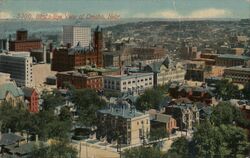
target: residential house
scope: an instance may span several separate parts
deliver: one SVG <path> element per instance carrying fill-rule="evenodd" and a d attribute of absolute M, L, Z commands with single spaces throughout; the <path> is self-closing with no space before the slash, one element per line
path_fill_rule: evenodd
<path fill-rule="evenodd" d="M 27 100 L 28 108 L 29 112 L 35 113 L 39 112 L 39 106 L 38 102 L 39 100 L 39 95 L 35 89 L 34 88 L 24 87 L 23 89 L 22 87 L 23 94 L 24 92 L 24 98 L 26 102 Z"/>

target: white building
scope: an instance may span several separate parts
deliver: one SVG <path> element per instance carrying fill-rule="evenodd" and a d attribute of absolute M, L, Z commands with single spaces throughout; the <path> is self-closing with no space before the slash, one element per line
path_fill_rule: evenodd
<path fill-rule="evenodd" d="M 29 87 L 32 86 L 33 81 L 32 80 L 32 57 L 27 56 L 25 55 L 23 56 L 17 53 L 12 53 L 14 54 L 4 54 L 0 55 L 0 72 L 9 73 L 11 78 L 11 79 L 15 80 L 16 84 L 19 86 L 25 86 Z"/>
<path fill-rule="evenodd" d="M 70 43 L 72 47 L 73 46 L 76 46 L 80 41 L 80 44 L 82 47 L 89 46 L 89 45 L 91 41 L 91 29 L 90 27 L 74 26 L 63 26 L 63 44 L 66 45 Z"/>
<path fill-rule="evenodd" d="M 144 67 L 144 70 L 147 72 L 153 72 L 154 74 L 154 78 L 155 80 L 154 85 L 157 86 L 164 85 L 172 81 L 184 81 L 185 76 L 186 72 L 182 64 L 181 63 L 177 63 L 174 65 L 172 64 L 170 59 L 168 57 L 162 62 L 156 62 L 148 65 Z"/>
<path fill-rule="evenodd" d="M 132 92 L 139 93 L 144 91 L 145 89 L 152 88 L 154 82 L 153 73 L 131 73 L 133 74 L 115 75 L 110 75 L 104 76 L 104 90 L 108 91 L 117 92 Z"/>

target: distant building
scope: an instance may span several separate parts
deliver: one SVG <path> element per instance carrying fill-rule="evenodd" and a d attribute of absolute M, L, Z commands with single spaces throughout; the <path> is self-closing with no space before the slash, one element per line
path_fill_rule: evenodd
<path fill-rule="evenodd" d="M 147 139 L 150 132 L 150 119 L 149 114 L 145 114 L 137 111 L 134 107 L 130 107 L 130 105 L 126 102 L 122 102 L 115 105 L 110 105 L 110 108 L 104 109 L 97 112 L 98 121 L 97 128 L 97 138 L 105 138 L 109 142 L 116 141 L 121 144 L 132 145 L 138 144 L 142 144 Z M 119 140 L 116 139 L 119 138 Z"/>
<path fill-rule="evenodd" d="M 80 46 L 85 47 L 89 46 L 91 43 L 91 29 L 90 27 L 76 26 L 63 26 L 63 43 L 65 46 L 69 44 L 74 47 L 75 46 L 79 43 L 80 43 Z"/>
<path fill-rule="evenodd" d="M 78 67 L 84 66 L 88 65 L 98 67 L 102 67 L 103 63 L 102 50 L 102 41 L 103 43 L 102 34 L 102 30 L 98 27 L 97 27 L 94 32 L 94 46 L 89 45 L 84 47 L 80 45 L 80 43 L 75 46 L 71 48 L 63 47 L 54 50 L 51 68 L 54 71 L 71 71 Z"/>
<path fill-rule="evenodd" d="M 139 93 L 144 91 L 145 89 L 152 88 L 154 82 L 153 73 L 134 73 L 132 74 L 113 75 L 105 75 L 104 78 L 104 90 L 114 92 L 131 92 Z"/>
<path fill-rule="evenodd" d="M 125 47 L 118 51 L 114 52 L 108 52 L 104 53 L 104 62 L 105 66 L 115 66 L 119 67 L 122 66 L 126 66 L 135 65 L 139 63 L 147 64 L 152 63 L 156 61 L 162 61 L 166 56 L 166 54 L 165 49 L 161 48 L 154 47 L 144 48 L 140 48 L 134 47 L 136 48 L 130 47 Z"/>
<path fill-rule="evenodd" d="M 207 104 L 212 104 L 213 102 L 213 98 L 214 96 L 210 89 L 209 89 L 206 87 L 201 87 L 197 86 L 193 87 L 188 85 L 178 85 L 175 83 L 174 83 L 170 85 L 170 89 L 169 90 L 170 96 L 174 97 L 175 98 L 188 98 L 193 101 L 196 102 L 203 102 Z"/>
<path fill-rule="evenodd" d="M 171 134 L 175 132 L 175 131 L 178 127 L 177 128 L 177 123 L 175 119 L 170 115 L 168 115 L 160 113 L 153 109 L 152 109 L 147 112 L 148 113 L 150 114 L 150 119 L 151 129 L 156 129 L 158 128 L 165 129 L 165 131 L 169 134 Z"/>
<path fill-rule="evenodd" d="M 164 112 L 168 115 L 172 115 L 172 116 L 177 122 L 177 126 L 178 126 L 180 130 L 184 130 L 184 129 L 188 130 L 192 130 L 195 125 L 195 124 L 199 124 L 199 110 L 195 105 L 191 104 L 177 104 L 179 105 L 174 105 L 168 106 L 164 109 L 167 110 Z"/>
<path fill-rule="evenodd" d="M 120 57 L 120 52 L 105 52 L 103 55 L 103 57 L 104 67 L 108 67 L 111 66 L 115 67 L 119 67 L 121 66 L 120 59 L 121 55 Z"/>
<path fill-rule="evenodd" d="M 68 72 L 63 72 L 57 73 L 56 78 L 57 76 L 57 87 L 60 88 L 64 87 L 65 85 L 63 84 L 68 83 L 69 83 L 73 85 L 76 89 L 91 88 L 89 89 L 99 90 L 103 89 L 103 77 L 99 75 L 95 72 L 90 72 L 86 74 L 75 71 L 66 71 Z"/>
<path fill-rule="evenodd" d="M 38 105 L 39 96 L 37 92 L 34 88 L 23 87 L 22 90 L 24 94 L 24 98 L 26 102 L 27 101 L 28 108 L 29 112 L 35 113 L 39 112 L 39 103 Z"/>
<path fill-rule="evenodd" d="M 185 78 L 186 80 L 199 81 L 204 81 L 205 75 L 205 62 L 199 61 L 189 61 L 191 62 L 187 63 L 186 68 L 186 73 Z"/>
<path fill-rule="evenodd" d="M 10 40 L 9 43 L 9 50 L 12 51 L 30 51 L 32 49 L 41 49 L 42 47 L 42 41 L 39 39 L 28 39 L 28 31 L 24 29 L 19 29 L 21 30 L 17 30 L 16 35 L 16 40 Z"/>
<path fill-rule="evenodd" d="M 187 42 L 183 42 L 181 47 L 179 51 L 180 51 L 180 58 L 185 60 L 189 60 L 193 59 L 197 57 L 197 51 L 198 53 L 197 48 L 197 47 L 190 46 Z"/>
<path fill-rule="evenodd" d="M 220 54 L 216 59 L 216 65 L 221 66 L 230 67 L 243 65 L 248 61 L 250 60 L 250 57 L 244 56 L 235 55 L 229 54 Z"/>
<path fill-rule="evenodd" d="M 24 86 L 28 87 L 32 86 L 33 82 L 32 75 L 33 77 L 32 70 L 33 70 L 32 66 L 32 59 L 31 57 L 15 55 L 7 54 L 3 55 L 0 55 L 0 72 L 8 73 L 10 74 L 12 79 L 15 80 L 16 84 L 19 86 Z"/>
<path fill-rule="evenodd" d="M 195 61 L 204 61 L 205 63 L 205 65 L 210 66 L 212 66 L 216 64 L 216 59 L 218 55 L 219 54 L 205 53 L 201 53 L 200 56 L 200 58 L 192 59 Z"/>
<path fill-rule="evenodd" d="M 155 86 L 159 85 L 163 85 L 166 84 L 171 81 L 182 81 L 184 80 L 186 71 L 184 70 L 183 66 L 179 63 L 175 64 L 177 65 L 175 67 L 171 62 L 171 61 L 168 57 L 162 62 L 156 62 L 151 64 L 144 67 L 144 71 L 151 72 L 155 73 L 154 74 L 154 84 Z"/>
<path fill-rule="evenodd" d="M 6 39 L 0 39 L 0 51 L 3 50 L 8 50 L 8 40 Z"/>
<path fill-rule="evenodd" d="M 237 83 L 246 84 L 250 82 L 250 68 L 241 66 L 236 66 L 234 67 L 229 67 L 224 70 L 224 76 L 225 78 L 229 78 L 232 79 L 232 82 Z"/>

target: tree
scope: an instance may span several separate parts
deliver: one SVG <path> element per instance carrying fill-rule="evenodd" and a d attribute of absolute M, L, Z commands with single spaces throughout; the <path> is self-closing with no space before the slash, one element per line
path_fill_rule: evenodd
<path fill-rule="evenodd" d="M 241 92 L 238 87 L 239 86 L 232 84 L 234 83 L 228 82 L 230 81 L 225 79 L 220 81 L 216 84 L 216 90 L 217 94 L 216 94 L 218 98 L 222 98 L 221 99 L 226 101 L 232 99 L 236 99 L 241 97 Z"/>
<path fill-rule="evenodd" d="M 222 102 L 217 105 L 218 106 L 213 107 L 211 117 L 211 122 L 216 125 L 218 126 L 222 124 L 235 124 L 244 127 L 248 127 L 250 123 L 249 122 L 245 117 L 245 116 L 238 107 L 232 105 L 231 103 L 227 102 Z"/>
<path fill-rule="evenodd" d="M 219 127 L 214 126 L 208 121 L 204 123 L 197 127 L 197 131 L 194 132 L 192 140 L 190 143 L 191 148 L 189 150 L 189 155 L 191 155 L 194 157 L 210 157 L 208 158 L 217 157 L 223 157 L 223 155 L 228 155 L 228 151 L 225 145 L 224 139 L 222 134 L 218 128 Z"/>
<path fill-rule="evenodd" d="M 151 128 L 150 133 L 150 140 L 158 140 L 164 138 L 165 138 L 169 135 L 168 134 L 165 128 Z"/>
<path fill-rule="evenodd" d="M 94 90 L 88 89 L 79 89 L 81 90 L 76 90 L 73 95 L 73 102 L 75 103 L 79 117 L 79 118 L 78 122 L 82 125 L 89 126 L 94 126 L 97 120 L 96 114 L 96 111 L 106 106 L 106 102 L 98 96 L 96 92 Z"/>
<path fill-rule="evenodd" d="M 165 157 L 172 157 L 170 156 L 175 157 L 172 155 L 178 155 L 178 157 L 183 158 L 188 158 L 189 156 L 189 144 L 188 140 L 184 137 L 179 137 L 181 138 L 176 139 L 171 146 L 171 148 L 168 153 L 167 153 Z"/>
<path fill-rule="evenodd" d="M 145 147 L 138 147 L 136 148 L 132 148 L 125 151 L 122 155 L 124 158 L 161 158 L 163 155 L 159 149 L 150 147 L 149 148 Z"/>
<path fill-rule="evenodd" d="M 43 108 L 46 110 L 54 109 L 56 107 L 60 106 L 64 104 L 64 100 L 60 93 L 56 90 L 55 91 L 51 92 L 53 93 L 45 91 L 42 94 L 43 104 Z"/>
<path fill-rule="evenodd" d="M 60 112 L 59 117 L 60 121 L 72 121 L 73 116 L 72 113 L 71 113 L 69 108 L 67 107 L 62 107 Z"/>
<path fill-rule="evenodd" d="M 37 158 L 77 158 L 77 153 L 76 149 L 67 142 L 61 141 L 57 142 L 52 144 L 53 145 L 47 146 L 34 147 L 33 151 L 30 156 L 30 158 L 36 157 Z"/>
<path fill-rule="evenodd" d="M 161 104 L 164 99 L 164 95 L 163 91 L 162 91 L 159 89 L 150 89 L 146 90 L 144 94 L 139 97 L 136 102 L 136 105 L 137 109 L 142 110 L 140 111 L 148 110 L 153 108 L 154 109 L 159 109 L 159 105 Z"/>
<path fill-rule="evenodd" d="M 246 131 L 240 128 L 233 125 L 222 125 L 219 127 L 221 132 L 224 137 L 224 139 L 226 146 L 230 152 L 229 153 L 230 157 L 236 158 L 237 157 L 243 157 L 248 154 L 249 150 L 250 147 L 248 142 L 247 141 L 247 136 Z"/>
<path fill-rule="evenodd" d="M 243 95 L 245 99 L 250 99 L 250 82 L 248 82 L 244 87 L 244 89 L 242 91 Z"/>

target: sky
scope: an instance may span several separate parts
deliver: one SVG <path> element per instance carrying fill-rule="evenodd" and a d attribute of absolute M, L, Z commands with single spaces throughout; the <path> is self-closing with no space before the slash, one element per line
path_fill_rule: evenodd
<path fill-rule="evenodd" d="M 211 18 L 250 18 L 250 0 L 0 0 L 0 19 L 12 18 L 17 16 L 18 13 L 30 13 L 34 14 L 41 13 L 52 13 L 63 14 L 68 13 L 76 15 L 85 14 L 107 14 L 111 13 L 120 15 L 122 19 L 123 18 L 191 18 L 204 18 L 202 19 Z"/>

